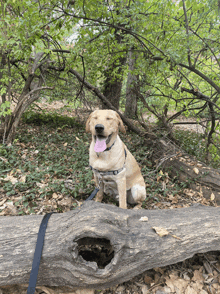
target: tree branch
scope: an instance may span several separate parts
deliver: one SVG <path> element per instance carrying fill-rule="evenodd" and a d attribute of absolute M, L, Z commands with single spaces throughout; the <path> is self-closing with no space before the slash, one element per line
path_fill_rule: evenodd
<path fill-rule="evenodd" d="M 220 87 L 216 85 L 213 81 L 200 71 L 197 69 L 193 67 L 191 67 L 181 63 L 177 64 L 180 65 L 182 67 L 186 68 L 191 71 L 195 73 L 202 78 L 207 82 L 214 88 L 215 88 L 218 93 L 220 93 Z"/>
<path fill-rule="evenodd" d="M 187 36 L 187 42 L 188 48 L 187 50 L 188 54 L 187 52 L 188 58 L 188 62 L 190 67 L 192 66 L 191 61 L 190 53 L 191 55 L 191 53 L 189 45 L 189 27 L 187 15 L 185 4 L 185 2 L 186 1 L 182 0 L 184 13 L 185 19 L 186 32 Z"/>
<path fill-rule="evenodd" d="M 195 96 L 210 103 L 216 107 L 216 108 L 220 110 L 220 107 L 210 100 L 210 97 L 205 95 L 199 91 L 197 91 L 193 89 L 189 89 L 182 87 L 181 90 L 181 92 L 187 92 L 194 95 Z"/>
<path fill-rule="evenodd" d="M 108 100 L 99 90 L 99 89 L 95 87 L 85 80 L 78 72 L 73 69 L 70 69 L 69 72 L 74 75 L 75 75 L 78 80 L 81 82 L 79 83 L 83 83 L 86 88 L 91 91 L 101 100 L 111 109 L 117 112 L 120 116 L 124 123 L 134 132 L 142 136 L 145 134 L 140 130 L 140 129 L 133 125 L 129 119 L 128 119 L 117 110 Z"/>

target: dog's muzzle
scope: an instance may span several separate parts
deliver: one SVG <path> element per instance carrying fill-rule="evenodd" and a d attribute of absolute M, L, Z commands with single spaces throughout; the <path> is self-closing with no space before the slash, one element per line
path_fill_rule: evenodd
<path fill-rule="evenodd" d="M 113 134 L 111 134 L 107 137 L 106 138 L 105 142 L 106 140 L 106 144 L 107 144 L 110 142 L 112 135 Z M 106 137 L 99 135 L 94 135 L 95 143 L 97 139 L 97 137 L 100 139 L 104 138 L 103 139 Z"/>
<path fill-rule="evenodd" d="M 102 135 L 103 132 L 105 128 L 103 124 L 98 124 L 96 125 L 95 126 L 96 135 L 94 136 L 95 138 L 95 142 L 97 139 L 97 137 L 102 140 L 104 139 L 106 142 L 107 145 L 110 142 L 112 135 L 111 133 L 110 135 L 106 137 Z"/>
<path fill-rule="evenodd" d="M 95 130 L 97 134 L 101 134 L 104 130 L 104 125 L 100 124 L 98 124 L 95 126 Z"/>

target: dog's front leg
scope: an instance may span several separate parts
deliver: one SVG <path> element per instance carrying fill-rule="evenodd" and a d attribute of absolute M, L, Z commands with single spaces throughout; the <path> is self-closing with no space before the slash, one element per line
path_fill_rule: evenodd
<path fill-rule="evenodd" d="M 120 175 L 116 181 L 118 191 L 119 199 L 119 207 L 125 209 L 127 209 L 127 197 L 126 184 L 126 180 L 125 171 L 121 172 L 123 173 L 122 175 L 118 174 Z"/>
<path fill-rule="evenodd" d="M 98 176 L 97 176 L 94 174 L 95 181 L 96 185 L 96 187 L 99 187 L 99 190 L 95 198 L 96 203 L 97 202 L 101 202 L 103 198 L 104 190 L 104 184 L 102 180 L 100 183 Z"/>

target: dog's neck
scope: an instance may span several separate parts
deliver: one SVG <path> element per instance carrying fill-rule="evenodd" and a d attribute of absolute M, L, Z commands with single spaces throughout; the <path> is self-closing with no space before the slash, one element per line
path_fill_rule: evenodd
<path fill-rule="evenodd" d="M 112 145 L 111 146 L 106 148 L 103 152 L 108 151 L 112 148 L 116 141 L 117 137 L 116 138 Z"/>

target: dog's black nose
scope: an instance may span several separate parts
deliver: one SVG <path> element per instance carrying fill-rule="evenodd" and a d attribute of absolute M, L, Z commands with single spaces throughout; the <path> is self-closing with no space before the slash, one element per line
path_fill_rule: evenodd
<path fill-rule="evenodd" d="M 104 125 L 100 124 L 97 124 L 95 127 L 96 132 L 98 133 L 102 133 L 104 130 Z"/>

